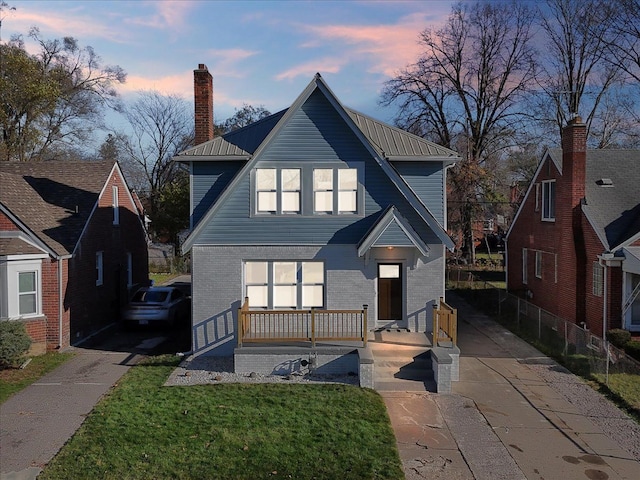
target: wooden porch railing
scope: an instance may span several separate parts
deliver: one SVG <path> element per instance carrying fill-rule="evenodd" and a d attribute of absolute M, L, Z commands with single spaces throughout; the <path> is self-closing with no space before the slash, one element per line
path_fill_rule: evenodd
<path fill-rule="evenodd" d="M 440 297 L 438 304 L 433 306 L 433 346 L 445 346 L 449 343 L 451 347 L 457 346 L 457 309 L 453 308 L 444 302 L 444 298 Z"/>
<path fill-rule="evenodd" d="M 249 310 L 249 299 L 245 296 L 245 301 L 238 311 L 238 347 L 242 347 L 243 342 L 285 342 L 310 341 L 314 348 L 317 341 L 362 341 L 365 347 L 367 342 L 367 304 L 360 310 L 322 310 L 318 309 L 298 310 Z"/>

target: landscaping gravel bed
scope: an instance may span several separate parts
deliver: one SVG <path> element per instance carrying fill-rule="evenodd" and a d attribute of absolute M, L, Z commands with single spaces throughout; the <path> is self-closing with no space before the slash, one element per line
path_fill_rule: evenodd
<path fill-rule="evenodd" d="M 359 385 L 358 375 L 321 375 L 315 374 L 306 369 L 287 375 L 266 375 L 254 373 L 233 373 L 234 362 L 233 357 L 226 357 L 200 356 L 186 358 L 172 373 L 164 385 L 171 386 L 180 386 L 204 384 L 235 383 L 295 383 L 316 384 L 337 383 L 355 385 Z"/>
<path fill-rule="evenodd" d="M 640 461 L 640 425 L 600 393 L 594 390 L 580 378 L 572 374 L 561 365 L 528 364 L 527 366 L 534 370 L 538 375 L 584 415 L 601 428 L 606 434 Z"/>

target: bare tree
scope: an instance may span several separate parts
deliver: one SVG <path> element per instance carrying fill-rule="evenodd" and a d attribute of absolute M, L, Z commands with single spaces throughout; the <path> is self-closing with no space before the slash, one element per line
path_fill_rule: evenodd
<path fill-rule="evenodd" d="M 464 243 L 473 263 L 475 257 L 473 246 L 473 224 L 483 197 L 493 185 L 485 163 L 510 145 L 512 136 L 523 120 L 522 101 L 535 77 L 535 52 L 531 45 L 534 12 L 523 2 L 493 3 L 478 1 L 472 4 L 459 3 L 454 6 L 446 24 L 440 30 L 428 29 L 421 33 L 420 42 L 425 51 L 419 60 L 402 71 L 398 76 L 386 83 L 382 96 L 382 104 L 399 103 L 401 119 L 398 123 L 408 129 L 449 147 L 457 147 L 464 157 L 451 174 L 450 201 L 459 208 L 451 212 L 450 225 L 463 231 Z"/>
<path fill-rule="evenodd" d="M 593 128 L 601 128 L 600 137 L 604 138 L 608 135 L 605 131 L 611 126 L 603 125 L 597 126 L 598 115 L 602 103 L 611 89 L 621 84 L 622 78 L 620 70 L 607 61 L 607 53 L 606 46 L 613 37 L 612 19 L 615 13 L 606 0 L 547 0 L 546 5 L 540 7 L 540 22 L 546 41 L 545 56 L 541 58 L 541 72 L 539 81 L 544 93 L 541 99 L 540 119 L 554 125 L 559 139 L 562 129 L 572 117 L 579 114 L 586 123 L 588 135 Z M 610 97 L 609 105 L 611 108 L 614 97 Z"/>
<path fill-rule="evenodd" d="M 616 67 L 625 72 L 636 84 L 640 84 L 640 0 L 615 0 L 612 5 L 615 10 L 615 15 L 612 15 L 614 35 L 608 43 L 608 60 L 613 63 Z"/>
<path fill-rule="evenodd" d="M 175 95 L 164 95 L 154 91 L 144 91 L 138 93 L 138 99 L 132 103 L 123 107 L 122 112 L 128 123 L 130 134 L 117 133 L 117 137 L 123 168 L 131 179 L 141 174 L 145 182 L 139 195 L 146 201 L 147 211 L 152 223 L 151 225 L 157 237 L 164 236 L 170 237 L 170 241 L 174 241 L 178 231 L 188 224 L 188 194 L 182 201 L 186 206 L 187 212 L 182 219 L 175 219 L 180 225 L 167 224 L 163 216 L 163 206 L 173 190 L 183 192 L 183 189 L 173 189 L 176 183 L 182 185 L 184 181 L 184 173 L 181 166 L 171 160 L 173 156 L 192 144 L 194 138 L 191 108 L 183 98 Z"/>

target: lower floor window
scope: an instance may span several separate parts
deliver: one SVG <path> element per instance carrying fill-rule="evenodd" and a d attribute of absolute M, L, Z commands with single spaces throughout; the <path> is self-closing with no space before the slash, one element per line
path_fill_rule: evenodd
<path fill-rule="evenodd" d="M 593 272 L 592 281 L 593 285 L 592 292 L 594 296 L 602 297 L 603 293 L 604 267 L 599 264 L 599 262 L 593 262 Z"/>
<path fill-rule="evenodd" d="M 30 272 L 18 272 L 18 286 L 19 308 L 19 315 L 25 315 L 37 313 L 37 279 L 35 270 Z"/>
<path fill-rule="evenodd" d="M 248 261 L 244 263 L 245 296 L 249 298 L 249 307 L 275 308 L 307 308 L 324 306 L 324 262 L 312 261 Z"/>

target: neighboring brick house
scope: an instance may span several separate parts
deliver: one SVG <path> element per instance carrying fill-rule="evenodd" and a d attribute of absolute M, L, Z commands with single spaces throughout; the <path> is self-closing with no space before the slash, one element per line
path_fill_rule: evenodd
<path fill-rule="evenodd" d="M 38 353 L 75 344 L 118 320 L 120 306 L 127 302 L 130 290 L 148 282 L 147 245 L 144 229 L 133 198 L 117 163 L 104 161 L 51 162 L 0 162 L 0 320 L 23 320 L 33 341 L 33 352 Z"/>
<path fill-rule="evenodd" d="M 640 150 L 586 150 L 586 127 L 578 116 L 563 130 L 562 149 L 551 149 L 544 154 L 507 235 L 507 286 L 510 291 L 528 298 L 530 302 L 566 320 L 585 326 L 598 336 L 603 336 L 610 328 L 624 328 L 631 331 L 640 331 L 640 207 Z"/>
<path fill-rule="evenodd" d="M 310 309 L 352 311 L 369 306 L 363 330 L 390 327 L 430 333 L 433 308 L 445 294 L 445 251 L 454 247 L 446 231 L 446 168 L 460 159 L 453 151 L 344 107 L 318 73 L 289 108 L 228 134 L 213 138 L 211 76 L 203 64 L 194 72 L 197 145 L 173 158 L 189 165 L 191 174 L 191 231 L 182 248 L 192 254 L 192 295 L 193 349 L 196 354 L 231 355 L 237 345 L 238 309 L 247 297 L 249 308 L 282 319 L 284 315 L 272 312 L 284 309 L 286 318 L 299 318 L 296 314 Z M 282 333 L 267 325 L 260 334 Z"/>

